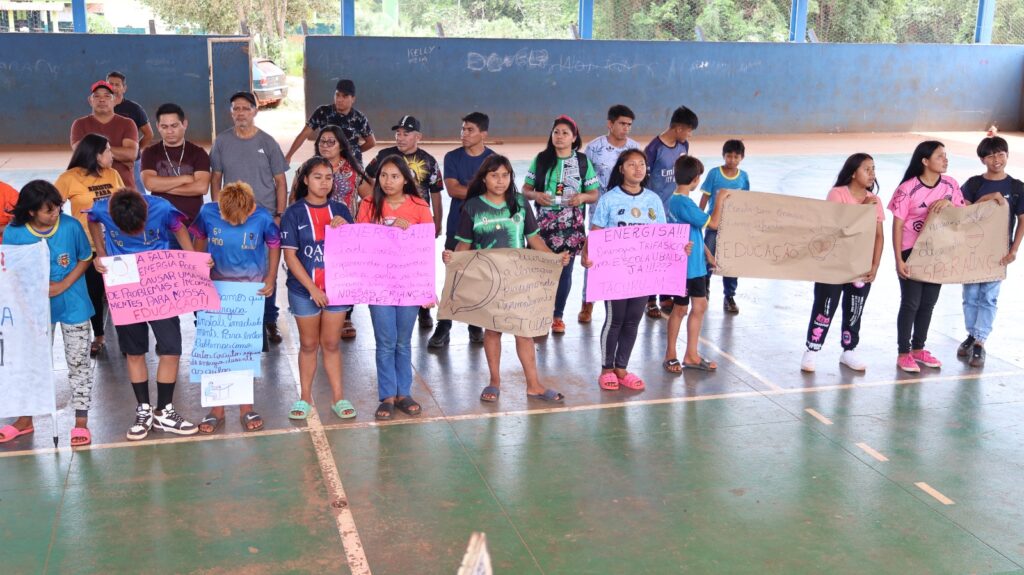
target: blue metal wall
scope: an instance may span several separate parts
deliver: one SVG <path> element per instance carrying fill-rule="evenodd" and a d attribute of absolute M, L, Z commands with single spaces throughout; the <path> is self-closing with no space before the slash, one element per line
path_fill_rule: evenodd
<path fill-rule="evenodd" d="M 182 106 L 190 119 L 190 138 L 209 142 L 212 132 L 207 36 L 147 36 L 60 34 L 22 34 L 0 33 L 0 99 L 3 103 L 3 112 L 0 116 L 0 145 L 23 144 L 67 144 L 70 127 L 74 119 L 90 112 L 87 100 L 90 85 L 111 70 L 120 70 L 128 76 L 128 98 L 140 103 L 151 117 L 160 104 L 172 101 Z M 248 60 L 248 43 L 241 43 L 214 50 L 215 97 L 219 116 L 228 112 L 227 98 L 233 91 L 249 89 L 251 72 Z M 230 117 L 226 115 L 217 122 L 222 130 L 230 125 Z"/>
<path fill-rule="evenodd" d="M 428 138 L 457 137 L 460 116 L 476 109 L 490 114 L 493 137 L 543 137 L 557 114 L 572 114 L 588 137 L 605 131 L 604 113 L 611 104 L 626 103 L 637 113 L 636 133 L 653 133 L 663 128 L 673 108 L 684 103 L 700 115 L 700 133 L 726 134 L 956 130 L 981 130 L 993 121 L 1006 130 L 1020 127 L 1024 81 L 1024 46 L 870 45 L 652 42 L 342 37 L 310 36 L 306 40 L 306 112 L 331 101 L 336 79 L 350 77 L 357 83 L 357 107 L 367 114 L 381 138 L 387 140 L 386 130 L 403 114 L 415 114 L 423 123 Z"/>

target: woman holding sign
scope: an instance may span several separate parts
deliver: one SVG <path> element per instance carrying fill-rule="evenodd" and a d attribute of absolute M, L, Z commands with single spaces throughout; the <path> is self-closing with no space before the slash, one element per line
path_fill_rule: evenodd
<path fill-rule="evenodd" d="M 369 305 L 370 313 L 375 335 L 379 405 L 375 414 L 376 420 L 391 420 L 396 407 L 408 415 L 415 416 L 421 414 L 421 406 L 411 397 L 412 371 L 411 341 L 420 306 Z M 407 230 L 409 226 L 433 222 L 432 210 L 419 194 L 415 177 L 403 158 L 397 155 L 389 155 L 380 162 L 372 196 L 361 202 L 356 222 L 392 226 Z"/>
<path fill-rule="evenodd" d="M 883 228 L 884 211 L 876 193 L 875 165 L 872 157 L 865 153 L 857 153 L 848 157 L 826 199 L 833 202 L 856 205 L 875 205 L 877 219 L 871 270 L 855 282 L 837 285 L 833 284 L 815 283 L 814 297 L 801 366 L 802 372 L 815 372 L 815 356 L 822 347 L 837 308 L 842 307 L 842 352 L 839 363 L 855 371 L 866 371 L 866 364 L 854 353 L 859 341 L 859 335 L 865 303 L 880 264 L 884 240 Z"/>
<path fill-rule="evenodd" d="M 88 445 L 92 439 L 87 424 L 93 385 L 93 376 L 89 354 L 90 320 L 94 312 L 83 275 L 91 266 L 92 251 L 86 234 L 80 223 L 70 216 L 60 213 L 64 201 L 57 189 L 49 183 L 41 180 L 33 180 L 23 187 L 14 206 L 12 222 L 6 229 L 4 240 L 7 245 L 27 245 L 45 241 L 49 248 L 51 335 L 53 325 L 60 322 L 68 368 L 68 379 L 72 392 L 72 405 L 75 410 L 75 427 L 71 430 L 70 442 L 73 447 Z M 20 436 L 32 433 L 34 429 L 32 416 L 21 416 L 12 424 L 0 428 L 0 444 Z"/>
<path fill-rule="evenodd" d="M 288 418 L 300 420 L 307 419 L 311 409 L 311 388 L 317 368 L 318 352 L 322 350 L 324 368 L 332 390 L 333 398 L 332 409 L 339 418 L 347 419 L 356 417 L 355 407 L 343 397 L 342 372 L 342 359 L 339 347 L 341 329 L 351 305 L 329 305 L 325 290 L 324 247 L 326 226 L 337 227 L 353 220 L 346 205 L 328 200 L 333 186 L 333 173 L 330 161 L 316 155 L 304 163 L 296 172 L 292 194 L 294 201 L 287 209 L 281 221 L 281 246 L 288 271 L 287 286 L 290 310 L 296 321 L 300 337 L 299 366 L 301 398 L 293 404 Z"/>
<path fill-rule="evenodd" d="M 934 306 L 939 296 L 941 285 L 911 279 L 908 274 L 907 261 L 930 213 L 937 213 L 949 205 L 964 206 L 965 202 L 958 184 L 953 178 L 943 175 L 948 167 L 948 159 L 943 144 L 938 141 L 925 141 L 917 146 L 907 169 L 888 206 L 893 215 L 893 245 L 901 292 L 901 302 L 897 319 L 898 337 L 898 368 L 906 372 L 915 373 L 920 372 L 919 364 L 934 368 L 940 368 L 942 363 L 924 348 Z"/>
<path fill-rule="evenodd" d="M 598 201 L 600 182 L 592 165 L 586 155 L 578 151 L 582 142 L 576 123 L 568 116 L 563 115 L 556 118 L 545 150 L 538 154 L 531 164 L 526 176 L 523 191 L 526 198 L 534 201 L 537 209 L 537 222 L 541 237 L 552 252 L 569 254 L 569 264 L 563 269 L 556 294 L 552 333 L 564 333 L 565 325 L 562 319 L 572 284 L 572 272 L 574 257 L 581 251 L 586 239 L 584 205 Z"/>
<path fill-rule="evenodd" d="M 256 203 L 251 186 L 241 181 L 228 184 L 221 189 L 217 202 L 205 204 L 190 227 L 196 251 L 209 251 L 215 265 L 211 271 L 211 279 L 216 281 L 259 282 L 265 286 L 256 293 L 269 298 L 274 292 L 281 253 L 280 231 L 269 211 Z M 199 424 L 199 433 L 212 434 L 224 423 L 224 406 L 213 407 Z M 245 432 L 263 430 L 264 422 L 251 405 L 240 405 L 240 421 Z"/>
<path fill-rule="evenodd" d="M 467 199 L 462 209 L 458 231 L 455 238 L 459 243 L 454 251 L 497 248 L 529 248 L 543 252 L 553 252 L 539 236 L 537 224 L 523 197 L 516 188 L 512 166 L 506 157 L 496 154 L 487 157 L 467 188 Z M 515 336 L 517 353 L 524 370 L 528 398 L 560 403 L 564 401 L 564 395 L 552 389 L 546 389 L 539 383 L 534 342 L 531 337 Z M 490 374 L 490 381 L 479 396 L 482 402 L 497 402 L 500 395 L 501 332 L 486 329 L 484 339 L 484 346 Z M 562 254 L 563 266 L 568 266 L 570 259 L 569 252 L 565 250 Z M 450 263 L 452 252 L 447 250 L 442 255 L 444 263 Z"/>

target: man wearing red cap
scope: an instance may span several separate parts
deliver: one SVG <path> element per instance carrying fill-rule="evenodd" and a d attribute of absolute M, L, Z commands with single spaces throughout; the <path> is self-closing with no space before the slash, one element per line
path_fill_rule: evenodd
<path fill-rule="evenodd" d="M 116 97 L 114 88 L 105 81 L 98 81 L 92 85 L 88 101 L 92 109 L 92 113 L 75 120 L 71 127 L 70 142 L 73 151 L 77 146 L 78 142 L 92 132 L 106 137 L 109 141 L 114 158 L 113 166 L 121 177 L 126 187 L 135 189 L 134 164 L 139 152 L 138 129 L 131 119 L 115 114 L 114 109 Z"/>

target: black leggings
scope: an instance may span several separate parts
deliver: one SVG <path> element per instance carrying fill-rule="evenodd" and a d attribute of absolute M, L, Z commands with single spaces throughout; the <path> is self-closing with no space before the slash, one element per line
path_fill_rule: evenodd
<path fill-rule="evenodd" d="M 838 307 L 842 305 L 842 349 L 847 350 L 854 350 L 859 342 L 859 333 L 864 306 L 872 284 L 865 284 L 858 288 L 851 283 L 843 284 L 834 284 L 814 283 L 814 301 L 807 333 L 806 348 L 812 351 L 820 351 L 827 336 L 831 322 Z"/>
<path fill-rule="evenodd" d="M 920 350 L 924 349 L 932 316 L 933 308 L 939 297 L 941 284 L 928 283 L 915 280 L 900 278 L 901 300 L 897 321 L 898 335 L 898 354 L 908 354 L 913 350 Z M 908 261 L 911 250 L 902 251 L 904 261 Z"/>
<path fill-rule="evenodd" d="M 103 277 L 91 264 L 84 273 L 89 297 L 95 312 L 91 319 L 92 328 L 94 337 L 100 337 L 104 336 L 104 327 L 107 303 L 105 296 L 105 291 Z M 93 256 L 95 259 L 96 255 L 94 252 Z"/>
<path fill-rule="evenodd" d="M 605 301 L 605 307 L 606 315 L 601 334 L 602 356 L 602 369 L 626 369 L 636 340 L 639 324 L 643 317 L 648 298 L 645 295 L 628 299 Z"/>

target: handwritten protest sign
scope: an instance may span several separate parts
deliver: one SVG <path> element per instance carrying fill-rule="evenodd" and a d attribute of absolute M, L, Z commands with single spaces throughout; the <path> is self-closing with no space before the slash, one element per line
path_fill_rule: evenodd
<path fill-rule="evenodd" d="M 201 381 L 201 407 L 209 407 L 240 405 L 250 405 L 254 403 L 254 372 L 249 370 L 202 374 Z"/>
<path fill-rule="evenodd" d="M 736 192 L 723 204 L 716 251 L 717 268 L 715 273 L 723 276 L 738 277 L 802 280 L 833 284 L 849 283 L 870 272 L 877 220 L 877 208 L 872 205 L 852 205 L 820 200 L 757 192 Z"/>
<path fill-rule="evenodd" d="M 929 217 L 915 243 L 914 248 L 907 262 L 908 274 L 911 278 L 925 282 L 943 284 L 966 284 L 1002 280 L 1006 278 L 1006 266 L 1000 264 L 1000 260 L 1007 254 L 1009 242 L 1009 208 L 1007 204 L 998 205 L 994 202 L 988 201 L 961 208 L 949 207 Z"/>
<path fill-rule="evenodd" d="M 209 276 L 209 254 L 176 250 L 158 250 L 118 257 L 135 259 L 140 280 L 135 283 L 106 284 L 105 290 L 113 322 L 116 326 L 168 318 L 199 310 L 220 310 L 220 300 Z M 117 272 L 120 282 L 128 274 Z"/>
<path fill-rule="evenodd" d="M 354 224 L 327 229 L 325 239 L 325 274 L 326 291 L 331 305 L 363 304 L 408 306 L 434 303 L 436 299 L 434 238 L 434 224 L 417 224 L 406 230 L 389 226 L 369 224 Z"/>
<path fill-rule="evenodd" d="M 537 337 L 549 333 L 554 307 L 554 298 L 562 268 L 561 255 L 525 249 L 489 249 L 458 252 L 454 253 L 446 269 L 446 278 L 438 315 L 439 319 L 451 319 L 492 330 L 527 337 Z"/>
<path fill-rule="evenodd" d="M 685 248 L 689 240 L 689 224 L 652 224 L 639 226 L 625 226 L 594 231 L 590 233 L 588 241 L 588 258 L 593 261 L 587 281 L 586 298 L 587 302 L 624 299 L 653 294 L 686 295 L 687 259 Z"/>
<path fill-rule="evenodd" d="M 195 342 L 190 362 L 190 382 L 200 382 L 203 375 L 243 370 L 250 370 L 256 378 L 260 376 L 263 338 L 263 320 L 265 297 L 256 293 L 263 288 L 264 283 L 215 281 L 215 286 L 222 304 L 218 311 L 199 311 L 197 319 Z"/>
<path fill-rule="evenodd" d="M 46 242 L 20 246 L 0 245 L 0 418 L 51 413 L 56 411 L 49 331 L 50 327 L 49 272 L 49 253 Z"/>

